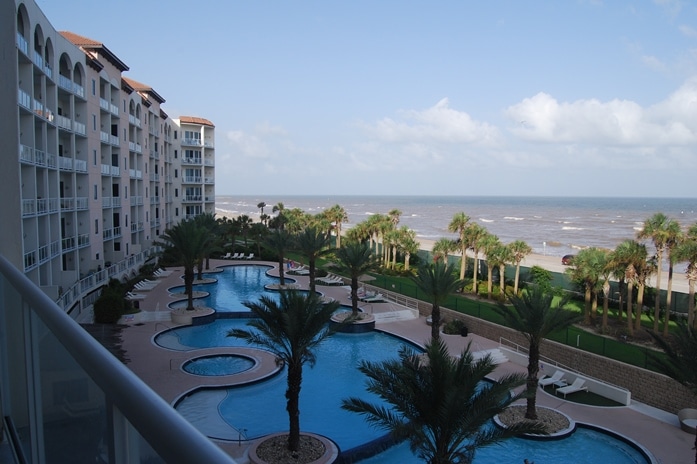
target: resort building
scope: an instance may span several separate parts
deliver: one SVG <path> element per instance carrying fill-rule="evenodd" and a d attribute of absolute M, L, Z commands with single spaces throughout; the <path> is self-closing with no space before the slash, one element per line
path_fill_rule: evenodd
<path fill-rule="evenodd" d="M 48 426 L 56 419 L 71 427 L 71 415 L 64 406 L 68 399 L 93 406 L 109 417 L 127 421 L 115 410 L 120 400 L 106 392 L 94 393 L 95 385 L 104 385 L 105 379 L 94 379 L 94 373 L 77 378 L 62 374 L 59 359 L 54 359 L 54 366 L 43 365 L 45 349 L 62 343 L 68 332 L 57 333 L 35 309 L 39 306 L 49 315 L 51 303 L 66 318 L 89 320 L 88 310 L 102 286 L 112 278 L 121 279 L 132 276 L 154 252 L 153 244 L 165 230 L 183 219 L 214 210 L 215 182 L 215 135 L 213 123 L 202 118 L 184 116 L 173 120 L 164 110 L 165 99 L 151 86 L 125 75 L 130 67 L 104 44 L 72 32 L 58 32 L 33 0 L 0 1 L 0 106 L 6 119 L 0 127 L 1 156 L 0 251 L 0 412 L 10 423 L 10 433 L 24 449 L 26 462 L 61 462 L 50 459 Z M 84 360 L 74 359 L 70 362 L 83 368 Z M 70 340 L 83 337 L 72 333 Z"/>

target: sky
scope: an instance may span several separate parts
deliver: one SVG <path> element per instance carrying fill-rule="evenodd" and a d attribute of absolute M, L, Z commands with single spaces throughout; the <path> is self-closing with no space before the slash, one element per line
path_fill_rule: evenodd
<path fill-rule="evenodd" d="M 390 0 L 314 1 L 124 0 L 114 3 L 89 0 L 36 1 L 56 30 L 68 30 L 103 43 L 131 68 L 124 75 L 153 87 L 167 102 L 162 106 L 171 118 L 183 115 L 205 117 L 216 125 L 216 195 L 352 195 L 459 195 L 697 197 L 697 2 L 673 0 L 548 0 L 434 1 Z"/>

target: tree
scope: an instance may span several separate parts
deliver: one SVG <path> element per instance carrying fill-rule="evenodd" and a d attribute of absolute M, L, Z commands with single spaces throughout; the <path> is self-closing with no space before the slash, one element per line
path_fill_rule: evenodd
<path fill-rule="evenodd" d="M 487 299 L 492 299 L 493 289 L 493 269 L 498 265 L 500 260 L 497 255 L 502 252 L 503 245 L 497 236 L 489 233 L 482 242 L 482 248 L 486 257 L 487 273 Z"/>
<path fill-rule="evenodd" d="M 483 247 L 488 233 L 485 228 L 477 224 L 472 224 L 468 229 L 466 234 L 469 247 L 473 250 L 474 256 L 473 284 L 472 288 L 475 295 L 478 295 L 478 284 L 477 279 L 479 264 L 479 253 Z"/>
<path fill-rule="evenodd" d="M 467 265 L 467 257 L 466 253 L 468 246 L 465 237 L 465 233 L 469 224 L 470 217 L 463 212 L 458 212 L 453 217 L 448 226 L 448 231 L 458 233 L 458 242 L 457 242 L 461 256 L 460 270 L 460 274 L 459 278 L 464 282 Z"/>
<path fill-rule="evenodd" d="M 284 259 L 286 252 L 292 247 L 293 240 L 289 233 L 282 229 L 275 229 L 265 237 L 262 243 L 264 247 L 274 254 L 277 258 L 279 269 L 280 284 L 281 286 L 285 285 L 284 264 Z"/>
<path fill-rule="evenodd" d="M 513 254 L 513 259 L 515 266 L 515 271 L 514 288 L 513 293 L 516 294 L 518 293 L 519 286 L 520 264 L 523 259 L 532 252 L 532 248 L 525 242 L 521 240 L 516 240 L 509 245 Z"/>
<path fill-rule="evenodd" d="M 335 251 L 335 255 L 338 261 L 338 265 L 340 270 L 348 273 L 351 281 L 351 292 L 352 314 L 353 319 L 358 316 L 358 289 L 359 283 L 358 278 L 366 273 L 374 270 L 379 266 L 368 244 L 351 241 L 341 248 Z"/>
<path fill-rule="evenodd" d="M 410 259 L 412 254 L 416 254 L 419 249 L 419 242 L 416 241 L 416 232 L 410 229 L 406 226 L 402 226 L 399 230 L 400 234 L 399 241 L 399 248 L 402 252 L 404 256 L 404 271 L 410 271 Z"/>
<path fill-rule="evenodd" d="M 626 293 L 626 302 L 627 328 L 629 335 L 634 335 L 633 312 L 633 292 L 634 284 L 637 279 L 637 266 L 646 261 L 646 247 L 631 239 L 627 239 L 619 244 L 615 249 L 613 253 L 613 265 L 624 269 L 623 277 L 627 284 Z"/>
<path fill-rule="evenodd" d="M 337 249 L 341 247 L 342 223 L 348 222 L 349 219 L 346 210 L 338 204 L 337 204 L 326 211 L 328 217 L 333 224 L 334 229 L 336 234 L 336 247 Z"/>
<path fill-rule="evenodd" d="M 532 420 L 537 420 L 536 407 L 536 397 L 538 381 L 541 342 L 551 334 L 568 327 L 581 319 L 582 315 L 563 309 L 567 301 L 564 297 L 553 307 L 554 295 L 537 286 L 532 286 L 520 296 L 510 294 L 509 298 L 512 308 L 501 304 L 493 309 L 506 321 L 508 326 L 522 334 L 529 343 L 528 352 L 527 381 L 527 404 L 525 418 Z"/>
<path fill-rule="evenodd" d="M 212 237 L 206 228 L 199 226 L 195 220 L 189 219 L 181 222 L 166 231 L 160 236 L 161 244 L 169 250 L 176 258 L 184 268 L 184 276 L 185 292 L 187 295 L 187 310 L 193 310 L 193 292 L 194 270 L 198 263 L 202 258 L 204 252 L 208 247 Z"/>
<path fill-rule="evenodd" d="M 607 252 L 595 247 L 591 247 L 581 250 L 575 257 L 571 265 L 566 272 L 569 276 L 571 280 L 581 286 L 584 290 L 584 299 L 585 303 L 584 312 L 584 323 L 589 324 L 595 321 L 597 312 L 597 293 L 602 287 L 604 271 L 607 265 Z"/>
<path fill-rule="evenodd" d="M 309 275 L 310 292 L 314 294 L 316 287 L 315 281 L 316 271 L 316 262 L 319 257 L 328 252 L 327 248 L 330 242 L 329 236 L 325 232 L 318 228 L 313 226 L 309 226 L 304 229 L 294 237 L 295 248 L 304 256 L 308 259 Z"/>
<path fill-rule="evenodd" d="M 280 302 L 268 296 L 261 296 L 259 302 L 245 302 L 244 305 L 251 310 L 254 316 L 247 325 L 255 330 L 234 329 L 227 335 L 240 338 L 251 344 L 259 346 L 274 354 L 278 363 L 284 364 L 287 369 L 286 409 L 289 416 L 289 426 L 288 447 L 289 451 L 297 451 L 299 447 L 300 431 L 299 412 L 299 400 L 301 388 L 303 364 L 308 363 L 311 367 L 316 361 L 315 350 L 325 338 L 331 334 L 328 324 L 332 315 L 339 306 L 339 302 L 323 303 L 318 295 L 314 293 L 304 294 L 291 290 L 280 291 Z"/>
<path fill-rule="evenodd" d="M 267 205 L 266 203 L 262 201 L 257 204 L 257 208 L 261 209 L 260 210 L 260 221 L 265 224 L 266 224 L 265 219 L 264 209 Z"/>
<path fill-rule="evenodd" d="M 688 230 L 683 241 L 678 246 L 675 251 L 674 258 L 679 261 L 687 263 L 685 274 L 688 281 L 688 327 L 695 328 L 695 284 L 697 281 L 697 224 L 693 224 Z"/>
<path fill-rule="evenodd" d="M 285 228 L 286 219 L 284 216 L 285 207 L 283 203 L 280 202 L 272 207 L 272 213 L 277 213 L 277 215 L 270 220 L 269 226 L 274 228 L 283 229 Z"/>
<path fill-rule="evenodd" d="M 677 221 L 671 220 L 663 213 L 657 213 L 645 220 L 643 227 L 637 234 L 637 239 L 651 239 L 656 251 L 657 268 L 656 285 L 657 296 L 655 301 L 653 330 L 658 332 L 658 327 L 660 315 L 662 266 L 664 254 L 668 249 L 672 250 L 676 243 L 680 234 L 680 227 Z M 669 322 L 669 314 L 667 310 L 664 322 L 666 336 Z M 670 279 L 672 284 L 672 263 L 669 258 L 670 272 Z"/>
<path fill-rule="evenodd" d="M 434 340 L 439 339 L 440 333 L 439 329 L 441 324 L 440 307 L 454 291 L 461 287 L 462 283 L 454 274 L 452 268 L 446 263 L 437 261 L 430 265 L 421 267 L 416 276 L 412 277 L 412 281 L 430 298 L 432 304 L 431 319 L 431 335 Z"/>
<path fill-rule="evenodd" d="M 250 232 L 253 221 L 249 216 L 245 215 L 241 215 L 234 219 L 238 222 L 240 231 L 243 236 L 244 240 L 245 248 L 248 247 L 248 236 Z"/>
<path fill-rule="evenodd" d="M 432 251 L 433 257 L 434 262 L 441 261 L 448 264 L 448 256 L 450 252 L 454 250 L 455 244 L 453 240 L 443 237 L 436 241 L 433 245 Z"/>
<path fill-rule="evenodd" d="M 390 404 L 392 408 L 372 404 L 363 399 L 354 397 L 342 400 L 342 408 L 365 416 L 368 422 L 391 432 L 397 440 L 408 440 L 411 450 L 422 460 L 431 464 L 471 463 L 477 449 L 496 443 L 522 433 L 545 433 L 543 426 L 538 423 L 522 422 L 510 428 L 490 427 L 491 420 L 514 402 L 521 398 L 521 394 L 510 394 L 513 390 L 523 384 L 525 379 L 522 374 L 507 374 L 494 383 L 483 383 L 496 367 L 489 355 L 475 361 L 469 345 L 457 359 L 450 356 L 446 346 L 441 340 L 435 339 L 426 344 L 426 355 L 418 356 L 406 347 L 399 351 L 399 358 L 378 363 L 363 361 L 359 367 L 360 371 L 368 377 L 367 390 Z"/>
<path fill-rule="evenodd" d="M 664 351 L 667 357 L 660 357 L 653 353 L 649 352 L 651 363 L 656 367 L 664 374 L 674 379 L 691 390 L 697 396 L 697 332 L 693 330 L 690 326 L 683 323 L 678 323 L 678 327 L 674 337 L 672 343 L 654 332 L 649 332 L 657 343 Z M 693 449 L 697 450 L 697 436 L 696 435 Z M 696 450 L 695 464 L 697 464 L 697 452 Z"/>
<path fill-rule="evenodd" d="M 202 279 L 203 269 L 204 261 L 205 263 L 205 268 L 209 270 L 209 259 L 211 254 L 220 250 L 219 244 L 215 242 L 218 240 L 217 223 L 215 219 L 215 215 L 213 213 L 205 212 L 198 215 L 193 218 L 197 225 L 207 230 L 210 236 L 210 240 L 208 240 L 206 248 L 202 252 L 201 260 L 198 263 L 198 280 Z"/>

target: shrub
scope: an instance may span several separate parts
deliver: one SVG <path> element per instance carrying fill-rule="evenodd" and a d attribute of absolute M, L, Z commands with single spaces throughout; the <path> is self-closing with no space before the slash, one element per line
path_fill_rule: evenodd
<path fill-rule="evenodd" d="M 465 334 L 469 331 L 464 321 L 457 319 L 453 319 L 444 324 L 443 329 L 443 333 L 447 334 L 456 335 L 460 335 Z"/>

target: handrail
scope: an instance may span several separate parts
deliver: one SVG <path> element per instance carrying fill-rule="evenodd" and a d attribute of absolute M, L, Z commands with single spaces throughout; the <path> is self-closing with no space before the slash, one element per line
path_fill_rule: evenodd
<path fill-rule="evenodd" d="M 4 256 L 0 255 L 0 272 L 16 290 L 56 338 L 105 394 L 110 402 L 116 407 L 144 438 L 149 444 L 166 462 L 215 463 L 235 463 L 235 461 L 187 421 L 130 370 L 109 353 L 105 348 L 89 335 L 24 275 L 11 265 Z M 24 310 L 21 306 L 15 310 Z"/>

